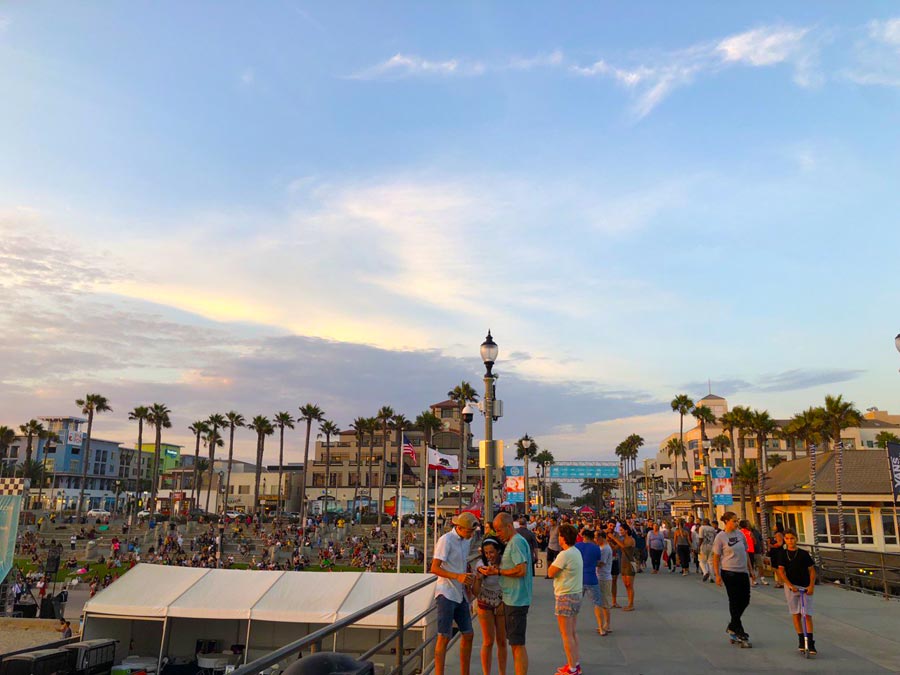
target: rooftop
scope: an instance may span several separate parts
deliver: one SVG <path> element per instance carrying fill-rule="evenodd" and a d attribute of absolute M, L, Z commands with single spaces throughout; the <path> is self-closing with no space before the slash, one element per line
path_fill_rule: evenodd
<path fill-rule="evenodd" d="M 885 450 L 877 450 L 848 450 L 843 453 L 843 472 L 842 491 L 844 495 L 857 494 L 891 494 L 890 477 Z M 767 494 L 809 492 L 810 472 L 810 457 L 803 457 L 796 460 L 782 462 L 768 472 Z M 816 492 L 822 494 L 832 494 L 836 492 L 834 461 L 834 452 L 821 453 L 817 458 L 816 469 Z"/>

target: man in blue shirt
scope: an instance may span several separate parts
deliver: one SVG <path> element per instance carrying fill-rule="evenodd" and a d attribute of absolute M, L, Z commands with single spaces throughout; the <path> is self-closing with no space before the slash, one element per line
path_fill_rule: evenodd
<path fill-rule="evenodd" d="M 597 631 L 602 635 L 606 634 L 608 625 L 608 610 L 606 614 L 607 618 L 604 622 L 602 612 L 604 605 L 598 577 L 598 569 L 602 561 L 602 550 L 595 542 L 595 535 L 592 530 L 584 529 L 581 534 L 583 541 L 574 545 L 580 551 L 583 561 L 583 594 L 590 599 L 594 607 L 594 612 L 597 623 Z M 611 554 L 607 563 L 607 573 L 611 562 Z"/>
<path fill-rule="evenodd" d="M 499 568 L 479 568 L 479 574 L 499 574 L 503 600 L 508 642 L 511 648 L 516 675 L 526 675 L 528 671 L 528 658 L 525 642 L 528 610 L 532 602 L 533 582 L 531 548 L 525 539 L 515 531 L 510 513 L 499 513 L 493 521 L 493 527 L 499 537 L 506 545 Z"/>

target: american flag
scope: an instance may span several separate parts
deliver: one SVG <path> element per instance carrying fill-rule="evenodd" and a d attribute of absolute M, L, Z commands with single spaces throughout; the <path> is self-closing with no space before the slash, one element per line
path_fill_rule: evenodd
<path fill-rule="evenodd" d="M 415 451 L 413 446 L 408 438 L 404 433 L 403 438 L 402 453 L 404 457 L 409 457 L 413 465 L 417 465 L 417 459 Z"/>

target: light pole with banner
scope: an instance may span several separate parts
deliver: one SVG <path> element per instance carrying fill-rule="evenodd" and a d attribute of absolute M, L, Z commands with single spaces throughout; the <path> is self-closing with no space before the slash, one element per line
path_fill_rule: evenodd
<path fill-rule="evenodd" d="M 480 348 L 480 354 L 486 369 L 484 379 L 485 392 L 483 402 L 483 409 L 485 420 L 485 450 L 483 454 L 484 474 L 484 518 L 486 523 L 491 523 L 493 519 L 493 502 L 494 492 L 493 469 L 496 462 L 496 453 L 493 440 L 493 425 L 495 394 L 495 377 L 492 370 L 499 352 L 499 348 L 493 339 L 490 330 Z"/>

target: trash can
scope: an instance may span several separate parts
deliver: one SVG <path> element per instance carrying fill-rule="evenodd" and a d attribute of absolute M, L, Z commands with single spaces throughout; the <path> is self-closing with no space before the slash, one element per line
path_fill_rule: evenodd
<path fill-rule="evenodd" d="M 374 675 L 374 665 L 370 662 L 359 661 L 345 654 L 331 653 L 322 652 L 305 656 L 284 669 L 282 675 Z"/>

